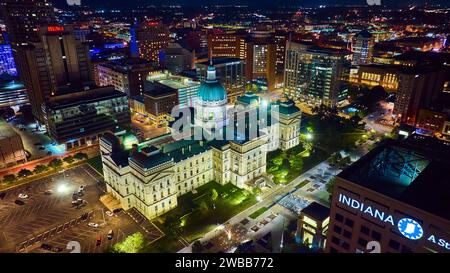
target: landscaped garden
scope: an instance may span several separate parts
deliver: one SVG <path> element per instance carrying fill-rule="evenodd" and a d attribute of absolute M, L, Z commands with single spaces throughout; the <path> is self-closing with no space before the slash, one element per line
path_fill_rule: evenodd
<path fill-rule="evenodd" d="M 261 208 L 257 210 L 248 216 L 252 219 L 255 219 L 262 214 L 268 210 L 268 208 L 266 207 L 261 207 Z"/>
<path fill-rule="evenodd" d="M 273 181 L 278 184 L 286 184 L 290 182 L 301 174 L 327 158 L 329 154 L 319 149 L 309 147 L 306 149 L 301 144 L 287 151 L 278 150 L 268 153 L 267 160 L 267 173 L 272 174 L 273 176 Z"/>
<path fill-rule="evenodd" d="M 166 234 L 166 236 L 174 239 L 181 235 L 188 241 L 192 242 L 200 238 L 205 234 L 221 225 L 235 215 L 256 203 L 257 202 L 255 194 L 245 190 L 238 188 L 230 183 L 225 185 L 221 185 L 215 182 L 210 182 L 196 189 L 195 195 L 192 192 L 185 194 L 178 198 L 178 206 L 154 221 Z M 158 241 L 154 244 L 158 244 Z"/>

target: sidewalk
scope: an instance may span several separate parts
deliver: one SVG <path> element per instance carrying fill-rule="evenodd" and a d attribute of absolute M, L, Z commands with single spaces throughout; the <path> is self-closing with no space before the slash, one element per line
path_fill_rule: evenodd
<path fill-rule="evenodd" d="M 89 146 L 81 147 L 77 149 L 68 151 L 68 152 L 63 155 L 55 155 L 49 156 L 31 161 L 15 166 L 9 168 L 5 168 L 1 170 L 0 171 L 0 179 L 2 179 L 4 175 L 11 174 L 16 174 L 22 169 L 27 169 L 31 171 L 38 165 L 43 165 L 47 164 L 52 160 L 58 158 L 62 159 L 63 158 L 67 156 L 76 154 L 77 153 L 82 151 L 88 154 L 89 157 L 95 153 L 99 154 L 97 153 L 99 152 L 98 145 L 98 144 L 96 144 Z"/>

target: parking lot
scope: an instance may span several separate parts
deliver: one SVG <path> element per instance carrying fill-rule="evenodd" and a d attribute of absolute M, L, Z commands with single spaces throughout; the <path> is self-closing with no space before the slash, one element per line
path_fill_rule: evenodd
<path fill-rule="evenodd" d="M 112 244 L 122 241 L 126 236 L 138 231 L 142 232 L 144 235 L 151 234 L 151 240 L 155 235 L 155 230 L 145 231 L 126 213 L 122 211 L 112 216 L 106 215 L 106 209 L 99 199 L 104 192 L 104 186 L 101 176 L 87 164 L 85 164 L 48 177 L 37 180 L 29 184 L 4 192 L 4 196 L 0 201 L 0 252 L 50 252 L 40 248 L 43 243 L 59 248 L 63 252 L 71 252 L 66 247 L 68 242 L 73 241 L 80 242 L 81 252 L 102 252 L 108 249 Z M 78 198 L 84 199 L 83 206 L 77 207 L 72 205 L 72 193 L 78 190 L 80 186 L 84 186 L 84 194 Z M 107 240 L 107 234 L 112 229 L 114 234 L 112 240 Z M 92 222 L 97 223 L 99 227 L 91 227 L 87 225 Z M 23 200 L 23 205 L 14 204 L 17 199 Z M 26 194 L 29 198 L 18 198 L 19 194 Z M 98 239 L 102 240 L 98 247 Z M 47 192 L 48 190 L 52 190 L 51 194 Z"/>

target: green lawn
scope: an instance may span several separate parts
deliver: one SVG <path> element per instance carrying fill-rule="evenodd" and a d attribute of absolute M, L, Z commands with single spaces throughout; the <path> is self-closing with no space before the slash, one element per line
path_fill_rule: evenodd
<path fill-rule="evenodd" d="M 102 175 L 103 175 L 103 171 L 101 157 L 99 154 L 98 156 L 94 157 L 91 158 L 87 160 L 87 163 L 90 165 L 98 172 Z"/>
<path fill-rule="evenodd" d="M 309 183 L 311 181 L 307 180 L 305 180 L 303 181 L 294 188 L 299 189 L 303 187 Z"/>
<path fill-rule="evenodd" d="M 175 221 L 172 219 L 179 219 L 181 225 L 176 232 L 181 233 L 190 243 L 200 238 L 206 233 L 217 227 L 217 224 L 222 224 L 238 213 L 251 206 L 257 202 L 255 195 L 245 190 L 240 189 L 229 183 L 223 186 L 215 182 L 210 182 L 198 188 L 196 194 L 188 193 L 181 196 L 178 200 L 178 207 L 160 217 L 154 222 L 167 234 L 174 234 L 174 227 L 166 222 L 166 219 L 171 219 L 168 221 Z M 211 197 L 211 192 L 214 188 L 218 194 L 217 200 L 213 201 Z"/>
<path fill-rule="evenodd" d="M 268 208 L 267 207 L 263 207 L 261 208 L 249 215 L 249 216 L 251 219 L 255 219 L 262 214 L 268 210 Z"/>

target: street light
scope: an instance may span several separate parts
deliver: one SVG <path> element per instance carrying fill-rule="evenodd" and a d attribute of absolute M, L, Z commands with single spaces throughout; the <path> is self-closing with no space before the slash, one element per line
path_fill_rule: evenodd
<path fill-rule="evenodd" d="M 256 195 L 256 199 L 259 203 L 260 202 L 262 201 L 262 197 L 258 195 L 257 197 Z"/>
<path fill-rule="evenodd" d="M 68 189 L 69 188 L 65 185 L 67 184 L 60 184 L 57 189 L 57 192 L 60 193 L 66 193 Z"/>
<path fill-rule="evenodd" d="M 307 133 L 306 135 L 306 139 L 308 140 L 312 140 L 313 139 L 313 135 L 311 133 Z"/>

